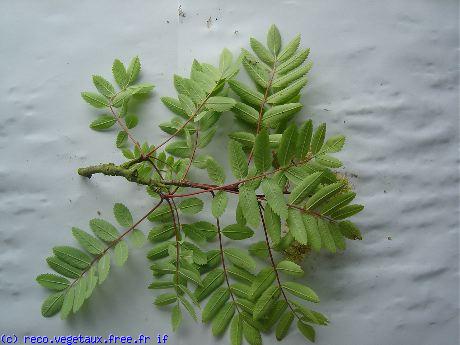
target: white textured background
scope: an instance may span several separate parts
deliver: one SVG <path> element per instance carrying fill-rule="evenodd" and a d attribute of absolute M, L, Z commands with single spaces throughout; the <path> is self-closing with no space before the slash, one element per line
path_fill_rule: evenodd
<path fill-rule="evenodd" d="M 178 334 L 170 334 L 169 313 L 159 311 L 151 305 L 152 293 L 145 288 L 151 278 L 143 249 L 132 255 L 124 268 L 115 268 L 79 314 L 67 320 L 41 318 L 39 309 L 46 292 L 35 283 L 34 276 L 47 270 L 44 259 L 55 244 L 72 244 L 70 226 L 86 227 L 89 219 L 97 216 L 97 210 L 110 219 L 113 202 L 123 201 L 140 217 L 148 208 L 143 190 L 118 179 L 99 176 L 87 181 L 75 174 L 78 167 L 105 161 L 122 162 L 121 154 L 113 146 L 114 133 L 99 134 L 87 128 L 96 113 L 79 98 L 80 91 L 92 88 L 90 75 L 96 73 L 109 77 L 112 60 L 117 57 L 126 61 L 138 53 L 143 65 L 142 79 L 157 84 L 154 97 L 138 110 L 142 120 L 135 132 L 138 138 L 158 142 L 164 136 L 155 125 L 169 117 L 158 96 L 172 94 L 172 73 L 185 73 L 194 57 L 214 63 L 224 45 L 236 53 L 241 46 L 247 47 L 250 34 L 263 41 L 269 24 L 277 23 L 286 41 L 300 31 L 304 45 L 311 47 L 314 66 L 303 100 L 305 116 L 311 116 L 316 124 L 326 120 L 330 133 L 343 132 L 349 139 L 341 157 L 358 193 L 358 201 L 367 207 L 356 219 L 366 238 L 362 242 L 350 243 L 344 255 L 318 255 L 305 264 L 309 274 L 304 280 L 318 292 L 322 300 L 318 308 L 330 316 L 331 326 L 318 329 L 318 345 L 458 345 L 459 278 L 458 233 L 459 186 L 458 45 L 458 2 L 433 0 L 349 1 L 334 0 L 220 1 L 189 0 L 180 2 L 186 17 L 178 17 L 179 2 L 170 1 L 1 1 L 0 9 L 0 333 L 47 335 L 117 333 L 127 335 L 169 333 L 171 344 L 214 344 L 209 329 L 187 322 Z M 284 344 L 304 344 L 302 336 L 295 329 Z M 265 344 L 276 344 L 273 335 L 265 338 Z M 222 120 L 227 128 L 231 123 L 230 115 Z M 221 152 L 217 144 L 212 152 Z"/>

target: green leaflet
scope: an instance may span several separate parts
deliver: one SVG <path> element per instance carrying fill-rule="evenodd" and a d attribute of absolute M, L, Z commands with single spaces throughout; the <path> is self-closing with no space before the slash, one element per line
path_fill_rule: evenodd
<path fill-rule="evenodd" d="M 272 309 L 271 308 L 270 314 L 267 319 L 264 323 L 264 327 L 263 331 L 265 332 L 271 330 L 271 329 L 280 319 L 285 311 L 288 307 L 287 302 L 283 299 L 279 299 L 276 303 Z"/>
<path fill-rule="evenodd" d="M 287 103 L 289 104 L 278 105 L 274 106 L 265 112 L 263 116 L 263 121 L 262 121 L 265 126 L 269 126 L 274 129 L 280 122 L 289 120 L 293 115 L 300 111 L 303 106 L 301 103 Z"/>
<path fill-rule="evenodd" d="M 307 84 L 307 77 L 301 77 L 301 78 L 297 80 L 288 86 L 273 94 L 267 98 L 267 103 L 270 104 L 282 104 L 289 100 L 298 94 L 303 87 Z"/>
<path fill-rule="evenodd" d="M 243 103 L 239 102 L 236 102 L 236 103 L 232 109 L 232 111 L 236 116 L 239 119 L 251 125 L 256 125 L 258 121 L 259 116 L 259 112 L 252 107 Z"/>
<path fill-rule="evenodd" d="M 257 301 L 254 307 L 253 316 L 254 320 L 258 320 L 265 317 L 277 300 L 280 294 L 279 286 L 272 286 L 265 290 L 264 292 Z"/>
<path fill-rule="evenodd" d="M 140 230 L 137 229 L 133 229 L 129 237 L 134 247 L 139 248 L 140 248 L 144 245 L 146 241 L 146 237 L 144 233 Z"/>
<path fill-rule="evenodd" d="M 61 320 L 62 319 L 66 319 L 72 310 L 74 302 L 75 286 L 74 286 L 67 290 L 65 294 L 63 301 L 62 307 L 60 311 Z"/>
<path fill-rule="evenodd" d="M 364 205 L 355 204 L 351 204 L 353 205 L 347 205 L 331 213 L 330 214 L 331 217 L 335 219 L 340 220 L 350 217 L 358 213 L 364 209 Z"/>
<path fill-rule="evenodd" d="M 255 138 L 254 134 L 248 132 L 240 131 L 238 132 L 233 132 L 228 135 L 229 137 L 230 138 L 240 143 L 243 147 L 244 148 L 250 148 L 254 145 Z"/>
<path fill-rule="evenodd" d="M 231 52 L 226 48 L 224 48 L 220 56 L 219 64 L 219 68 L 221 72 L 224 72 L 230 68 L 232 64 L 233 57 Z"/>
<path fill-rule="evenodd" d="M 205 278 L 202 281 L 202 285 L 198 287 L 195 291 L 194 295 L 198 301 L 202 301 L 214 291 L 221 285 L 223 284 L 225 279 L 224 272 L 222 269 L 215 269 L 207 274 Z"/>
<path fill-rule="evenodd" d="M 338 168 L 342 166 L 342 162 L 338 159 L 334 157 L 327 155 L 322 154 L 315 157 L 315 161 L 320 164 L 327 167 L 334 168 Z"/>
<path fill-rule="evenodd" d="M 214 336 L 217 336 L 221 334 L 225 331 L 233 317 L 235 311 L 235 307 L 233 303 L 228 302 L 222 308 L 215 317 L 212 322 L 212 332 Z"/>
<path fill-rule="evenodd" d="M 268 88 L 269 72 L 258 59 L 251 57 L 249 52 L 246 52 L 242 63 L 244 67 L 248 74 L 254 82 L 262 88 L 264 89 Z"/>
<path fill-rule="evenodd" d="M 283 190 L 281 188 L 276 182 L 269 178 L 262 180 L 261 186 L 266 198 L 268 203 L 273 211 L 283 220 L 287 219 L 288 213 L 288 208 L 286 202 L 284 198 Z"/>
<path fill-rule="evenodd" d="M 111 128 L 116 122 L 116 119 L 111 115 L 102 115 L 95 120 L 90 124 L 90 128 L 95 130 L 100 131 Z"/>
<path fill-rule="evenodd" d="M 254 162 L 258 172 L 262 173 L 270 169 L 272 162 L 271 151 L 270 153 L 269 136 L 268 132 L 264 127 L 255 138 L 254 143 Z"/>
<path fill-rule="evenodd" d="M 306 232 L 305 228 L 300 211 L 296 209 L 290 208 L 288 217 L 287 222 L 290 233 L 293 235 L 294 239 L 298 241 L 300 243 L 306 245 L 308 242 L 307 232 Z"/>
<path fill-rule="evenodd" d="M 314 323 L 320 325 L 326 325 L 330 322 L 329 321 L 326 316 L 318 312 L 309 309 L 297 302 L 292 300 L 290 300 L 291 304 L 294 306 L 294 310 L 297 312 L 301 313 L 303 316 L 302 320 L 303 319 L 307 322 Z"/>
<path fill-rule="evenodd" d="M 89 104 L 96 108 L 104 108 L 109 106 L 109 104 L 108 100 L 104 97 L 96 93 L 90 92 L 82 92 L 81 95 L 84 100 Z"/>
<path fill-rule="evenodd" d="M 230 286 L 230 288 L 232 292 L 236 297 L 248 300 L 251 300 L 252 298 L 250 288 L 250 286 L 245 284 L 239 283 L 235 283 Z"/>
<path fill-rule="evenodd" d="M 324 215 L 328 215 L 334 212 L 338 209 L 348 204 L 355 198 L 356 194 L 357 193 L 351 192 L 344 192 L 346 193 L 341 193 L 330 199 L 321 209 L 321 213 Z"/>
<path fill-rule="evenodd" d="M 248 227 L 244 225 L 236 224 L 226 226 L 222 231 L 222 234 L 227 237 L 234 240 L 241 240 L 249 238 L 253 236 L 254 235 L 254 231 Z"/>
<path fill-rule="evenodd" d="M 345 141 L 345 136 L 341 135 L 337 135 L 328 139 L 324 144 L 324 145 L 321 150 L 321 153 L 326 153 L 337 152 L 341 151 L 344 145 Z"/>
<path fill-rule="evenodd" d="M 281 238 L 281 224 L 280 217 L 274 212 L 270 206 L 271 205 L 266 205 L 264 211 L 264 218 L 267 231 L 268 234 L 273 243 L 275 244 L 279 242 Z"/>
<path fill-rule="evenodd" d="M 192 271 L 181 267 L 179 269 L 179 276 L 190 281 L 196 285 L 201 287 L 202 283 L 199 275 Z"/>
<path fill-rule="evenodd" d="M 310 50 L 306 49 L 299 52 L 278 66 L 277 71 L 277 72 L 281 74 L 285 74 L 301 65 L 307 58 L 309 54 Z"/>
<path fill-rule="evenodd" d="M 165 294 L 158 295 L 153 303 L 158 306 L 163 306 L 171 304 L 177 301 L 177 297 L 176 294 L 172 293 L 163 293 Z"/>
<path fill-rule="evenodd" d="M 166 289 L 173 288 L 175 285 L 175 283 L 171 281 L 154 281 L 147 287 L 150 289 Z"/>
<path fill-rule="evenodd" d="M 246 220 L 243 214 L 242 207 L 240 203 L 238 203 L 236 207 L 235 216 L 235 218 L 238 224 L 246 225 Z"/>
<path fill-rule="evenodd" d="M 66 289 L 68 288 L 70 284 L 69 280 L 65 278 L 58 275 L 52 274 L 42 274 L 36 277 L 36 279 L 39 284 L 49 289 L 57 291 L 61 291 Z"/>
<path fill-rule="evenodd" d="M 318 252 L 320 251 L 321 247 L 321 236 L 319 232 L 318 227 L 317 221 L 315 217 L 311 215 L 307 214 L 302 214 L 304 225 L 306 230 L 309 243 L 312 249 Z"/>
<path fill-rule="evenodd" d="M 178 95 L 178 96 L 182 109 L 184 109 L 184 110 L 187 115 L 187 117 L 192 117 L 196 112 L 196 107 L 192 99 L 185 95 L 181 94 Z"/>
<path fill-rule="evenodd" d="M 267 45 L 271 53 L 275 56 L 279 53 L 281 46 L 281 37 L 280 33 L 278 29 L 275 25 L 272 24 L 269 29 L 267 35 Z"/>
<path fill-rule="evenodd" d="M 165 223 L 167 224 L 162 224 L 158 226 L 151 229 L 149 233 L 148 238 L 151 242 L 162 242 L 168 240 L 172 237 L 173 237 L 175 233 L 174 224 L 172 223 Z"/>
<path fill-rule="evenodd" d="M 188 118 L 188 116 L 184 109 L 183 110 L 182 105 L 180 101 L 174 98 L 170 97 L 161 97 L 161 100 L 165 106 L 169 109 L 174 113 L 186 119 Z"/>
<path fill-rule="evenodd" d="M 282 285 L 283 289 L 298 297 L 302 298 L 302 299 L 316 303 L 318 303 L 319 299 L 315 292 L 313 290 L 306 286 L 296 282 L 283 282 Z"/>
<path fill-rule="evenodd" d="M 116 82 L 120 87 L 122 89 L 126 88 L 129 79 L 125 68 L 123 64 L 120 60 L 116 59 L 115 59 L 112 66 L 112 71 L 114 78 Z"/>
<path fill-rule="evenodd" d="M 243 327 L 240 315 L 238 313 L 233 319 L 231 323 L 230 330 L 230 344 L 233 345 L 241 345 L 242 341 L 242 335 L 243 335 L 242 331 L 242 327 Z"/>
<path fill-rule="evenodd" d="M 318 225 L 318 230 L 321 237 L 322 246 L 326 248 L 329 252 L 334 253 L 336 252 L 336 247 L 335 242 L 330 231 L 328 222 L 324 220 L 320 219 L 317 219 Z"/>
<path fill-rule="evenodd" d="M 283 62 L 289 59 L 297 50 L 299 46 L 300 42 L 300 35 L 297 35 L 295 38 L 288 43 L 278 56 L 278 60 L 279 62 Z"/>
<path fill-rule="evenodd" d="M 342 234 L 347 238 L 353 240 L 362 240 L 362 236 L 359 230 L 354 223 L 353 223 L 349 221 L 343 221 L 339 223 L 339 228 Z"/>
<path fill-rule="evenodd" d="M 230 165 L 234 177 L 238 179 L 242 179 L 246 177 L 248 173 L 248 167 L 246 157 L 241 144 L 231 139 L 228 144 L 228 150 Z"/>
<path fill-rule="evenodd" d="M 316 130 L 313 136 L 311 143 L 311 150 L 313 154 L 315 154 L 319 152 L 324 142 L 326 130 L 326 124 L 322 123 Z"/>
<path fill-rule="evenodd" d="M 128 137 L 127 133 L 124 131 L 119 131 L 117 135 L 116 142 L 116 144 L 117 148 L 121 148 L 126 145 L 126 144 Z"/>
<path fill-rule="evenodd" d="M 294 318 L 294 313 L 293 315 L 292 311 L 287 311 L 281 318 L 276 328 L 276 337 L 278 341 L 281 341 L 287 334 Z"/>
<path fill-rule="evenodd" d="M 317 172 L 310 175 L 301 181 L 292 191 L 289 198 L 289 202 L 293 204 L 298 204 L 305 200 L 310 194 L 318 186 L 321 181 L 322 176 L 322 172 Z"/>
<path fill-rule="evenodd" d="M 82 247 L 90 253 L 95 255 L 99 255 L 100 254 L 104 251 L 105 247 L 105 245 L 98 239 L 89 234 L 84 231 L 74 227 L 72 229 L 72 233 Z"/>
<path fill-rule="evenodd" d="M 90 227 L 97 237 L 104 241 L 109 242 L 115 241 L 118 238 L 119 234 L 118 230 L 111 224 L 108 222 L 102 219 L 92 219 L 89 223 Z"/>
<path fill-rule="evenodd" d="M 168 205 L 164 204 L 163 204 L 154 211 L 148 216 L 148 220 L 152 222 L 157 222 L 170 221 L 172 216 L 171 211 Z"/>
<path fill-rule="evenodd" d="M 236 266 L 231 266 L 227 268 L 227 272 L 235 279 L 247 284 L 252 284 L 255 278 L 254 275 L 245 270 L 240 268 Z"/>
<path fill-rule="evenodd" d="M 239 190 L 239 203 L 241 207 L 242 212 L 249 225 L 256 227 L 259 225 L 260 217 L 259 219 L 258 204 L 255 190 L 245 185 L 240 185 Z"/>
<path fill-rule="evenodd" d="M 104 96 L 108 98 L 113 97 L 115 94 L 115 90 L 112 84 L 104 78 L 102 76 L 94 75 L 93 75 L 92 79 L 94 85 L 100 93 Z"/>
<path fill-rule="evenodd" d="M 201 212 L 202 209 L 204 204 L 202 200 L 198 198 L 194 197 L 190 198 L 183 199 L 178 205 L 178 208 L 185 214 L 195 214 Z"/>
<path fill-rule="evenodd" d="M 198 148 L 203 148 L 207 146 L 212 140 L 215 134 L 217 129 L 216 127 L 213 127 L 207 131 L 200 136 L 198 142 Z"/>
<path fill-rule="evenodd" d="M 301 126 L 297 142 L 296 153 L 296 157 L 299 161 L 300 160 L 304 159 L 307 155 L 310 149 L 310 145 L 312 134 L 313 127 L 312 122 L 311 120 L 308 120 Z"/>
<path fill-rule="evenodd" d="M 267 246 L 265 241 L 258 241 L 260 242 L 253 243 L 249 246 L 248 251 L 252 256 L 257 256 L 263 259 L 269 258 L 268 257 L 269 255 Z"/>
<path fill-rule="evenodd" d="M 176 157 L 183 158 L 188 158 L 191 154 L 191 149 L 188 145 L 186 141 L 180 140 L 181 141 L 176 141 L 167 145 L 165 149 L 166 152 Z"/>
<path fill-rule="evenodd" d="M 127 76 L 128 78 L 127 83 L 128 85 L 133 83 L 137 78 L 139 74 L 141 67 L 140 61 L 138 57 L 139 56 L 137 56 L 133 58 L 130 63 L 127 70 Z"/>
<path fill-rule="evenodd" d="M 250 40 L 250 45 L 252 49 L 259 58 L 261 60 L 268 65 L 273 65 L 274 61 L 274 55 L 260 42 L 256 39 L 251 37 Z"/>
<path fill-rule="evenodd" d="M 46 260 L 48 264 L 54 271 L 63 275 L 66 277 L 76 279 L 79 277 L 82 272 L 82 270 L 78 268 L 72 266 L 63 261 L 56 257 L 50 257 L 46 259 Z"/>
<path fill-rule="evenodd" d="M 305 337 L 307 339 L 312 342 L 315 342 L 315 331 L 313 327 L 299 320 L 298 322 L 297 320 L 297 326 L 299 330 Z"/>
<path fill-rule="evenodd" d="M 194 309 L 190 302 L 181 296 L 179 294 L 178 297 L 181 303 L 185 308 L 191 317 L 196 321 L 197 321 L 197 317 Z"/>
<path fill-rule="evenodd" d="M 246 270 L 251 271 L 255 270 L 256 266 L 256 262 L 243 250 L 238 248 L 225 248 L 224 251 L 225 257 L 232 263 L 237 266 Z"/>
<path fill-rule="evenodd" d="M 235 106 L 236 102 L 233 98 L 228 97 L 214 96 L 216 97 L 211 97 L 207 100 L 206 104 L 206 108 L 210 110 L 221 112 L 229 111 L 230 110 Z"/>
<path fill-rule="evenodd" d="M 252 345 L 262 345 L 262 341 L 261 336 L 259 330 L 249 323 L 245 321 L 243 321 L 243 333 L 244 337 L 249 344 Z"/>
<path fill-rule="evenodd" d="M 218 191 L 212 200 L 212 205 L 211 207 L 212 213 L 215 218 L 219 218 L 224 213 L 227 206 L 228 201 L 228 197 L 226 192 L 222 191 Z"/>
<path fill-rule="evenodd" d="M 215 237 L 217 233 L 217 229 L 215 225 L 211 223 L 202 221 L 191 224 L 181 224 L 185 234 L 193 240 L 198 243 L 203 242 L 207 240 L 211 240 Z"/>
<path fill-rule="evenodd" d="M 75 313 L 80 309 L 84 302 L 86 297 L 86 294 L 87 282 L 85 277 L 81 277 L 75 286 L 74 296 L 74 300 L 72 309 L 73 313 Z"/>
<path fill-rule="evenodd" d="M 96 275 L 96 267 L 94 264 L 88 271 L 86 275 L 87 283 L 87 287 L 86 294 L 85 298 L 89 298 L 91 295 L 93 291 L 96 286 L 98 281 L 98 277 Z"/>
<path fill-rule="evenodd" d="M 129 89 L 124 90 L 120 92 L 114 97 L 112 101 L 112 105 L 117 108 L 121 107 L 124 103 L 129 101 L 129 100 L 133 95 L 133 90 L 128 88 Z"/>
<path fill-rule="evenodd" d="M 279 262 L 276 267 L 278 272 L 282 272 L 288 275 L 294 276 L 295 277 L 299 277 L 303 276 L 304 272 L 302 268 L 297 264 L 291 261 L 287 260 L 282 260 L 284 261 Z"/>
<path fill-rule="evenodd" d="M 114 257 L 116 265 L 121 266 L 125 263 L 128 257 L 128 247 L 125 241 L 122 241 L 118 242 L 114 249 Z"/>
<path fill-rule="evenodd" d="M 173 242 L 167 241 L 169 242 L 163 242 L 153 247 L 149 250 L 147 254 L 147 258 L 151 260 L 155 260 L 168 256 L 168 248 Z"/>
<path fill-rule="evenodd" d="M 293 122 L 284 132 L 281 140 L 277 154 L 278 162 L 281 166 L 286 166 L 290 164 L 291 160 L 294 156 L 297 143 L 297 130 L 296 126 Z"/>
<path fill-rule="evenodd" d="M 50 317 L 54 315 L 60 311 L 63 303 L 64 297 L 63 293 L 62 292 L 58 292 L 49 296 L 43 303 L 41 308 L 41 312 L 44 317 Z"/>
<path fill-rule="evenodd" d="M 229 80 L 228 83 L 230 87 L 243 101 L 247 102 L 252 105 L 259 107 L 262 103 L 264 98 L 263 94 L 257 91 L 252 89 L 248 86 L 243 83 L 240 82 L 235 80 Z M 237 102 L 235 108 L 239 105 L 238 104 Z"/>
<path fill-rule="evenodd" d="M 281 240 L 277 243 L 275 245 L 276 250 L 279 251 L 284 250 L 290 246 L 294 240 L 294 238 L 291 232 L 289 231 L 285 236 L 281 238 Z"/>
<path fill-rule="evenodd" d="M 230 296 L 228 289 L 223 287 L 220 287 L 213 292 L 203 310 L 202 315 L 202 321 L 206 323 L 210 321 L 219 311 L 227 301 Z"/>
<path fill-rule="evenodd" d="M 273 283 L 276 277 L 275 273 L 272 267 L 266 267 L 259 272 L 253 281 L 251 287 L 251 293 L 253 298 L 256 299 Z"/>
<path fill-rule="evenodd" d="M 133 218 L 130 211 L 129 210 L 126 206 L 121 203 L 118 203 L 114 204 L 113 210 L 115 218 L 120 225 L 127 228 L 133 225 Z"/>
<path fill-rule="evenodd" d="M 344 186 L 344 182 L 336 182 L 338 183 L 331 184 L 324 187 L 317 191 L 313 196 L 309 198 L 305 206 L 307 210 L 308 209 L 313 209 L 317 207 L 318 207 L 340 191 Z"/>
<path fill-rule="evenodd" d="M 330 223 L 329 225 L 329 229 L 335 245 L 338 250 L 345 250 L 346 248 L 346 244 L 345 239 L 340 230 L 338 224 L 334 223 Z"/>
<path fill-rule="evenodd" d="M 77 268 L 81 269 L 85 269 L 90 266 L 92 259 L 85 253 L 75 248 L 68 246 L 59 246 L 53 248 L 53 252 L 55 256 L 70 265 Z"/>
<path fill-rule="evenodd" d="M 172 328 L 173 332 L 177 331 L 180 325 L 182 319 L 182 315 L 179 304 L 176 304 L 173 308 L 171 314 L 171 320 Z"/>
<path fill-rule="evenodd" d="M 102 284 L 108 276 L 110 269 L 110 256 L 108 252 L 105 254 L 99 259 L 97 268 L 98 270 L 99 284 Z"/>
<path fill-rule="evenodd" d="M 236 303 L 241 310 L 246 312 L 249 314 L 253 314 L 254 304 L 252 301 L 242 298 L 238 298 L 240 299 L 237 299 Z"/>
<path fill-rule="evenodd" d="M 282 75 L 281 74 L 277 75 L 272 84 L 273 89 L 274 88 L 283 88 L 287 86 L 291 83 L 300 78 L 309 72 L 312 67 L 312 63 L 308 63 L 308 64 L 299 67 L 293 70 L 286 74 Z"/>
<path fill-rule="evenodd" d="M 206 167 L 209 178 L 215 183 L 219 185 L 222 185 L 225 181 L 225 173 L 223 169 L 214 159 L 211 158 L 207 160 L 207 167 Z"/>

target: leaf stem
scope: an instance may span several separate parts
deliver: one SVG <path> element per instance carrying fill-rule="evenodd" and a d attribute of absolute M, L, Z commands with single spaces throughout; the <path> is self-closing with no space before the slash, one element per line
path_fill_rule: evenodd
<path fill-rule="evenodd" d="M 228 275 L 225 262 L 224 254 L 221 231 L 220 222 L 219 218 L 217 216 L 216 220 L 216 224 L 218 232 L 219 247 L 221 258 L 222 266 L 227 286 L 231 296 L 234 304 L 238 313 L 240 313 L 240 311 L 235 299 L 235 298 L 230 286 Z M 215 197 L 215 193 L 212 191 L 210 192 L 213 198 Z"/>
<path fill-rule="evenodd" d="M 259 200 L 258 204 L 259 208 L 259 212 L 261 219 L 262 224 L 266 243 L 270 259 L 276 278 L 279 288 L 287 304 L 291 310 L 298 320 L 302 320 L 301 319 L 297 314 L 295 310 L 290 303 L 288 299 L 282 286 L 282 284 L 276 266 L 271 249 L 267 231 L 264 216 L 262 210 L 262 206 Z"/>

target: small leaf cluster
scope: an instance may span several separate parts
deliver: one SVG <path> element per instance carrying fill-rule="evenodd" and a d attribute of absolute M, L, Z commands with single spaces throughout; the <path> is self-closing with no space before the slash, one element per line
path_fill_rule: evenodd
<path fill-rule="evenodd" d="M 48 289 L 54 291 L 43 303 L 41 311 L 43 316 L 48 317 L 60 312 L 61 318 L 65 320 L 71 312 L 76 313 L 90 296 L 97 285 L 105 281 L 110 271 L 111 265 L 111 256 L 116 266 L 123 266 L 128 257 L 129 247 L 123 236 L 115 225 L 103 219 L 96 218 L 89 221 L 89 226 L 93 234 L 75 227 L 71 231 L 81 248 L 66 246 L 57 246 L 52 249 L 53 256 L 48 257 L 46 261 L 51 269 L 57 273 L 50 273 L 40 274 L 36 279 L 39 284 Z M 134 229 L 132 214 L 126 206 L 120 203 L 116 203 L 113 208 L 114 215 L 117 222 L 121 227 L 130 229 L 130 238 L 134 247 L 140 247 L 147 241 L 142 230 Z"/>
<path fill-rule="evenodd" d="M 40 284 L 55 291 L 43 304 L 42 313 L 47 317 L 61 311 L 62 318 L 77 310 L 90 295 L 97 281 L 102 282 L 109 272 L 111 250 L 116 264 L 122 265 L 127 260 L 128 250 L 124 237 L 128 235 L 139 245 L 144 241 L 144 233 L 134 228 L 145 219 L 152 223 L 147 239 L 150 245 L 147 256 L 154 279 L 148 289 L 158 290 L 153 302 L 158 307 L 170 309 L 172 329 L 177 330 L 182 323 L 184 310 L 196 322 L 201 316 L 202 323 L 210 323 L 213 335 L 220 336 L 227 332 L 231 345 L 241 345 L 244 338 L 250 345 L 261 345 L 263 333 L 273 332 L 278 340 L 285 339 L 295 320 L 298 331 L 309 341 L 315 341 L 315 326 L 328 325 L 328 318 L 318 311 L 311 309 L 310 304 L 319 302 L 318 294 L 298 279 L 305 275 L 301 265 L 303 256 L 291 255 L 299 248 L 301 253 L 325 250 L 331 253 L 346 250 L 346 240 L 361 240 L 362 236 L 357 226 L 348 219 L 361 211 L 363 206 L 352 202 L 356 196 L 346 179 L 336 171 L 343 163 L 334 155 L 342 150 L 346 140 L 342 134 L 327 135 L 325 122 L 315 125 L 312 120 L 295 119 L 302 110 L 301 95 L 308 82 L 307 75 L 312 67 L 308 50 L 300 47 L 300 34 L 284 44 L 277 26 L 271 25 L 264 44 L 255 38 L 250 39 L 251 50 L 244 49 L 236 59 L 228 49 L 222 50 L 218 66 L 193 60 L 189 76 L 174 75 L 173 82 L 177 95 L 161 97 L 161 101 L 171 113 L 171 119 L 158 125 L 168 137 L 158 144 L 139 143 L 131 132 L 139 121 L 129 110 L 130 101 L 137 97 L 141 100 L 154 88 L 152 84 L 136 84 L 140 70 L 139 58 L 133 58 L 127 68 L 116 59 L 111 70 L 119 90 L 99 75 L 92 78 L 98 93 L 84 92 L 81 97 L 91 105 L 108 111 L 89 126 L 96 130 L 105 130 L 117 124 L 120 129 L 115 142 L 126 160 L 120 164 L 109 163 L 79 169 L 79 175 L 90 177 L 96 173 L 121 177 L 145 187 L 155 206 L 135 224 L 129 210 L 121 204 L 114 204 L 115 219 L 125 230 L 120 233 L 115 226 L 102 219 L 91 219 L 90 227 L 95 236 L 75 228 L 71 232 L 85 251 L 71 247 L 54 247 L 54 257 L 47 260 L 51 268 L 61 275 L 44 274 L 36 278 Z M 231 176 L 226 176 L 221 157 L 212 157 L 206 150 L 219 128 L 219 118 L 233 115 L 238 130 L 228 133 L 228 143 L 222 151 L 230 166 Z M 234 222 L 222 225 L 220 219 L 225 212 L 234 212 Z M 195 181 L 192 174 L 200 170 L 207 175 L 207 181 Z M 241 69 L 245 71 L 252 83 L 242 82 L 238 77 Z M 230 198 L 235 198 L 237 208 L 229 210 Z M 199 213 L 206 214 L 209 199 L 210 216 L 198 218 Z M 252 240 L 247 250 L 240 244 Z"/>

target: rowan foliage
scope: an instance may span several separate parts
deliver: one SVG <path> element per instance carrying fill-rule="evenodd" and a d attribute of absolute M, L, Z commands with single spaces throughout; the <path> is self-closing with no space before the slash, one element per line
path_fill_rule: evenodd
<path fill-rule="evenodd" d="M 278 341 L 286 337 L 294 321 L 300 333 L 312 342 L 316 339 L 313 326 L 329 324 L 327 317 L 309 307 L 319 301 L 318 294 L 304 284 L 302 263 L 305 253 L 324 250 L 333 253 L 345 250 L 346 240 L 362 239 L 360 231 L 348 218 L 361 211 L 364 206 L 352 203 L 356 195 L 346 180 L 334 170 L 343 164 L 333 154 L 344 148 L 344 135 L 327 135 L 325 123 L 316 124 L 300 115 L 302 108 L 301 97 L 312 63 L 308 60 L 309 50 L 300 47 L 300 35 L 284 43 L 276 26 L 269 27 L 266 44 L 252 37 L 250 41 L 251 51 L 244 49 L 237 59 L 225 48 L 217 66 L 193 60 L 189 76 L 174 75 L 173 82 L 178 95 L 161 97 L 161 101 L 171 113 L 170 121 L 158 124 L 167 137 L 160 143 L 138 142 L 132 133 L 139 119 L 130 109 L 133 98 L 141 100 L 155 88 L 152 84 L 136 83 L 142 66 L 137 56 L 126 66 L 116 58 L 111 70 L 115 84 L 101 76 L 93 76 L 95 91 L 82 92 L 81 96 L 90 105 L 101 110 L 100 116 L 89 125 L 96 132 L 118 127 L 115 143 L 126 160 L 119 164 L 109 163 L 80 168 L 77 173 L 89 178 L 94 174 L 117 176 L 146 187 L 146 191 L 152 198 L 152 208 L 136 222 L 127 206 L 115 202 L 113 220 L 90 219 L 89 231 L 71 228 L 79 247 L 55 246 L 46 262 L 54 272 L 37 276 L 38 283 L 54 292 L 43 302 L 42 313 L 46 318 L 58 313 L 64 318 L 80 309 L 96 287 L 106 279 L 113 265 L 122 266 L 128 258 L 129 248 L 150 245 L 147 255 L 154 278 L 148 289 L 156 290 L 154 304 L 162 309 L 170 305 L 172 329 L 177 330 L 183 320 L 182 314 L 187 313 L 195 320 L 210 324 L 215 337 L 228 332 L 231 345 L 241 345 L 243 337 L 250 345 L 262 344 L 261 333 L 274 332 Z M 228 134 L 228 145 L 221 153 L 229 158 L 231 176 L 222 168 L 222 157 L 212 157 L 206 150 L 217 130 L 223 113 L 232 114 L 240 129 Z M 203 210 L 209 204 L 212 216 L 209 221 L 199 220 L 185 223 Z M 235 214 L 234 224 L 222 224 L 220 218 L 226 211 Z M 209 179 L 197 182 L 192 176 L 195 169 L 205 171 Z M 136 227 L 146 220 L 152 224 L 147 236 Z M 246 72 L 253 84 L 240 81 L 241 69 Z M 228 208 L 230 197 L 238 200 L 236 209 Z M 224 246 L 223 236 L 235 242 Z M 247 251 L 243 245 L 248 239 L 252 242 Z M 251 241 L 257 232 L 260 242 Z"/>

